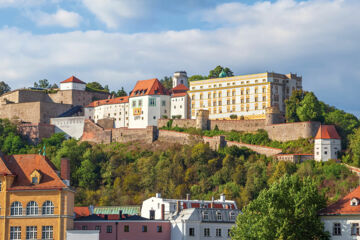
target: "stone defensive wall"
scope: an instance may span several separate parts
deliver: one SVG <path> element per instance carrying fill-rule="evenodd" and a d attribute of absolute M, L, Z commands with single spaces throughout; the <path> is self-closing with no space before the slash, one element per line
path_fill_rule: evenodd
<path fill-rule="evenodd" d="M 315 137 L 317 131 L 320 125 L 320 122 L 305 122 L 289 123 L 271 124 L 267 125 L 265 119 L 261 119 L 257 120 L 208 120 L 208 129 L 212 130 L 217 126 L 219 130 L 228 131 L 232 131 L 255 132 L 258 130 L 262 129 L 268 132 L 268 135 L 271 140 L 280 141 L 287 141 L 296 140 L 300 138 L 310 138 Z M 191 127 L 196 128 L 196 119 L 173 119 L 172 127 L 177 126 L 183 128 L 189 128 Z M 158 125 L 159 129 L 167 125 L 168 119 L 158 119 Z"/>
<path fill-rule="evenodd" d="M 111 142 L 111 128 L 110 130 L 106 130 L 100 126 L 94 123 L 93 121 L 86 119 L 84 125 L 84 129 L 83 134 L 80 140 L 83 141 L 85 141 L 97 143 L 103 143 L 107 144 Z"/>
<path fill-rule="evenodd" d="M 17 126 L 17 128 L 20 134 L 24 136 L 27 140 L 29 142 L 34 144 L 38 144 L 43 138 L 48 138 L 52 136 L 55 132 L 55 126 L 53 125 L 40 123 L 38 124 L 21 124 Z"/>
<path fill-rule="evenodd" d="M 264 146 L 254 145 L 242 143 L 237 142 L 233 141 L 227 141 L 227 145 L 228 147 L 233 146 L 241 147 L 245 147 L 250 149 L 257 153 L 265 155 L 269 157 L 269 156 L 273 156 L 278 154 L 282 152 L 282 149 L 275 148 Z"/>

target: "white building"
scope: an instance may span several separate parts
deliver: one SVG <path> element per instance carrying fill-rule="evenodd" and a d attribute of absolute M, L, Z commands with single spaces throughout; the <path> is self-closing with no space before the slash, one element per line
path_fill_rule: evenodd
<path fill-rule="evenodd" d="M 84 114 L 86 119 L 92 119 L 96 123 L 102 119 L 114 119 L 114 128 L 129 127 L 129 99 L 128 95 L 123 97 L 117 97 L 117 98 L 101 100 L 92 102 L 92 103 L 85 107 Z"/>
<path fill-rule="evenodd" d="M 83 116 L 77 116 L 73 117 L 67 117 L 51 118 L 49 123 L 55 126 L 55 133 L 64 133 L 67 138 L 71 138 L 80 139 L 83 133 L 84 127 L 84 123 L 85 117 Z"/>
<path fill-rule="evenodd" d="M 65 80 L 60 83 L 60 90 L 78 90 L 85 91 L 86 89 L 86 83 L 82 81 L 74 76 L 71 76 L 71 77 Z"/>
<path fill-rule="evenodd" d="M 360 186 L 343 198 L 339 200 L 335 203 L 322 210 L 319 214 L 324 225 L 325 231 L 329 232 L 332 240 L 360 240 Z"/>
<path fill-rule="evenodd" d="M 129 97 L 129 128 L 145 128 L 148 126 L 157 126 L 157 120 L 161 118 L 168 117 L 170 116 L 170 96 L 169 92 L 165 89 L 158 79 L 152 79 L 148 80 L 143 80 L 137 82 Z"/>
<path fill-rule="evenodd" d="M 66 233 L 66 239 L 69 240 L 99 240 L 100 232 L 99 230 L 67 230 Z"/>
<path fill-rule="evenodd" d="M 210 119 L 229 119 L 232 114 L 239 118 L 243 116 L 246 119 L 265 119 L 266 108 L 271 107 L 278 107 L 281 113 L 285 113 L 285 100 L 289 98 L 294 90 L 302 89 L 302 78 L 294 74 L 288 74 L 286 75 L 266 72 L 257 74 L 245 75 L 230 77 L 222 77 L 218 78 L 194 81 L 190 81 L 190 90 L 188 93 L 191 99 L 191 118 L 196 118 L 196 112 L 201 109 L 209 110 L 209 114 Z"/>
<path fill-rule="evenodd" d="M 341 150 L 341 138 L 337 132 L 335 126 L 331 125 L 321 125 L 315 137 L 315 144 L 314 148 L 315 160 L 318 161 L 327 161 L 330 159 L 338 159 L 338 154 Z"/>
<path fill-rule="evenodd" d="M 187 94 L 188 88 L 184 85 L 182 83 L 171 89 L 171 118 L 175 118 L 186 119 L 190 118 L 189 113 L 189 98 Z"/>

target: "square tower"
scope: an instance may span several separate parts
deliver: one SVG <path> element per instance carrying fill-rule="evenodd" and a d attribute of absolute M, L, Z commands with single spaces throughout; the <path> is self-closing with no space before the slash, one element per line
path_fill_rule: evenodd
<path fill-rule="evenodd" d="M 335 126 L 333 125 L 321 125 L 315 137 L 315 146 L 314 153 L 316 162 L 317 161 L 327 161 L 330 159 L 338 159 L 338 154 L 341 150 L 341 138 L 337 132 Z"/>

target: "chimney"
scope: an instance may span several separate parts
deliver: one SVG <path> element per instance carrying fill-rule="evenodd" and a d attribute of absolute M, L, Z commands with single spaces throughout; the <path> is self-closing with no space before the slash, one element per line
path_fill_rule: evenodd
<path fill-rule="evenodd" d="M 210 208 L 214 208 L 214 196 L 212 196 L 211 205 L 210 203 Z"/>
<path fill-rule="evenodd" d="M 156 198 L 161 198 L 161 193 L 156 193 L 156 197 L 155 195 Z"/>
<path fill-rule="evenodd" d="M 161 220 L 164 220 L 165 218 L 165 205 L 163 204 L 161 204 Z"/>
<path fill-rule="evenodd" d="M 119 220 L 123 219 L 122 218 L 122 210 L 119 210 Z"/>
<path fill-rule="evenodd" d="M 186 200 L 190 200 L 190 194 L 188 192 L 186 195 Z"/>
<path fill-rule="evenodd" d="M 94 213 L 94 206 L 92 205 L 90 205 L 89 208 L 90 215 L 93 215 Z"/>
<path fill-rule="evenodd" d="M 226 195 L 222 194 L 220 196 L 220 201 L 225 202 L 226 198 L 225 200 L 225 196 Z"/>
<path fill-rule="evenodd" d="M 68 186 L 70 186 L 70 160 L 66 158 L 62 158 L 61 161 L 61 175 L 60 175 L 64 183 Z"/>
<path fill-rule="evenodd" d="M 180 208 L 180 201 L 177 201 L 177 210 L 176 208 L 177 213 L 179 213 L 181 209 Z"/>

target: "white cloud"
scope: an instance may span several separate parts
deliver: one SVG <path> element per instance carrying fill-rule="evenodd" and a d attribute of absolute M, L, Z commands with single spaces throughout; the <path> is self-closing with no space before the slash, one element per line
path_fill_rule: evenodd
<path fill-rule="evenodd" d="M 0 0 L 0 8 L 13 7 L 25 7 L 41 5 L 46 1 L 44 0 Z"/>
<path fill-rule="evenodd" d="M 0 73 L 2 79 L 13 87 L 29 86 L 38 79 L 46 78 L 53 82 L 58 82 L 74 74 L 86 81 L 98 81 L 113 88 L 124 86 L 127 90 L 131 90 L 137 80 L 169 75 L 178 70 L 185 70 L 190 74 L 204 74 L 217 65 L 229 66 L 236 74 L 242 74 L 269 71 L 273 70 L 281 73 L 296 72 L 303 75 L 305 89 L 314 91 L 320 98 L 331 104 L 354 112 L 358 108 L 360 83 L 360 44 L 360 17 L 357 13 L 360 9 L 360 1 L 315 0 L 298 3 L 290 0 L 266 3 L 249 6 L 239 4 L 221 5 L 211 11 L 212 17 L 206 21 L 217 19 L 222 26 L 214 30 L 203 30 L 169 31 L 157 33 L 142 33 L 132 34 L 108 33 L 101 31 L 72 32 L 46 35 L 36 35 L 18 30 L 5 28 L 0 31 Z M 243 8 L 247 8 L 241 12 L 235 11 Z M 237 17 L 242 13 L 246 16 Z"/>
<path fill-rule="evenodd" d="M 101 21 L 106 24 L 107 28 L 117 28 L 121 24 L 123 20 L 130 19 L 138 18 L 145 14 L 145 6 L 148 2 L 144 0 L 82 0 L 83 4 Z"/>
<path fill-rule="evenodd" d="M 58 9 L 55 13 L 51 14 L 45 12 L 39 11 L 28 12 L 27 15 L 39 26 L 59 26 L 67 28 L 74 28 L 79 26 L 82 20 L 82 18 L 78 13 L 74 12 L 67 11 L 63 9 Z"/>

